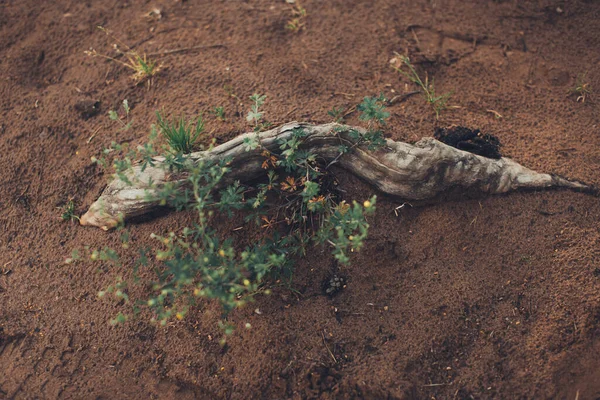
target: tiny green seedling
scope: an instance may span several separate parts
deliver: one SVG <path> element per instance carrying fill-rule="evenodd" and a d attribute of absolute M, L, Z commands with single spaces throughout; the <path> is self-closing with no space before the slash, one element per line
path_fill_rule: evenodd
<path fill-rule="evenodd" d="M 198 117 L 196 123 L 186 122 L 184 116 L 181 116 L 179 120 L 175 119 L 171 122 L 163 119 L 160 112 L 156 112 L 158 126 L 163 137 L 166 139 L 167 143 L 172 150 L 178 153 L 189 154 L 195 150 L 200 135 L 204 130 L 204 124 L 201 116 Z"/>
<path fill-rule="evenodd" d="M 258 126 L 263 117 L 263 113 L 260 110 L 266 99 L 266 95 L 261 95 L 256 93 L 249 97 L 253 103 L 250 110 L 249 110 L 247 115 L 246 120 L 256 126 Z"/>
<path fill-rule="evenodd" d="M 577 95 L 576 101 L 579 102 L 585 103 L 586 100 L 592 93 L 591 85 L 587 79 L 587 72 L 578 75 L 576 81 L 575 87 L 571 89 L 570 93 Z"/>
<path fill-rule="evenodd" d="M 225 114 L 224 107 L 220 106 L 216 106 L 218 107 L 214 107 L 213 112 L 217 119 L 221 121 L 225 121 Z"/>
<path fill-rule="evenodd" d="M 235 99 L 241 102 L 241 100 L 237 94 L 235 93 L 233 87 L 230 85 L 227 84 L 223 85 L 223 90 L 227 93 L 228 97 Z"/>
<path fill-rule="evenodd" d="M 338 133 L 346 131 L 348 135 L 354 142 L 350 147 L 346 144 L 342 143 L 339 148 L 340 153 L 326 166 L 326 170 L 332 165 L 338 162 L 341 157 L 352 149 L 361 145 L 365 145 L 369 150 L 373 151 L 385 147 L 387 143 L 382 131 L 380 128 L 386 124 L 386 120 L 390 117 L 390 113 L 386 111 L 386 105 L 387 100 L 382 93 L 376 97 L 364 97 L 363 101 L 357 106 L 357 110 L 361 112 L 359 119 L 367 122 L 367 128 L 365 133 L 355 129 L 348 129 L 342 126 L 335 127 L 334 131 Z"/>
<path fill-rule="evenodd" d="M 291 10 L 292 18 L 288 21 L 285 28 L 293 32 L 297 32 L 304 28 L 306 21 L 307 14 L 306 9 L 302 7 L 298 2 Z"/>
<path fill-rule="evenodd" d="M 452 94 L 451 92 L 445 93 L 441 95 L 436 95 L 433 78 L 430 82 L 426 74 L 424 81 L 416 71 L 409 58 L 406 56 L 395 53 L 396 58 L 401 62 L 401 66 L 391 65 L 395 70 L 407 78 L 412 82 L 420 87 L 428 104 L 430 104 L 433 108 L 438 119 L 440 114 L 445 109 L 449 108 L 447 103 Z M 407 67 L 408 71 L 402 69 L 403 65 Z"/>
<path fill-rule="evenodd" d="M 61 220 L 66 221 L 75 221 L 75 220 L 79 221 L 79 217 L 75 214 L 75 205 L 72 199 L 70 199 L 61 207 L 60 208 L 62 212 L 60 216 Z"/>
<path fill-rule="evenodd" d="M 327 114 L 333 118 L 334 122 L 339 123 L 343 122 L 344 118 L 344 114 L 346 110 L 342 107 L 338 108 L 334 107 L 332 109 L 327 112 Z"/>
<path fill-rule="evenodd" d="M 122 61 L 114 57 L 99 53 L 94 48 L 84 52 L 88 56 L 104 58 L 118 63 L 132 70 L 135 73 L 131 76 L 137 84 L 144 82 L 150 87 L 152 82 L 152 78 L 160 71 L 162 66 L 147 58 L 146 54 L 141 54 L 132 49 L 114 36 L 105 28 L 101 26 L 97 27 L 116 42 L 112 47 L 118 52 L 118 56 L 122 54 L 126 57 L 127 61 Z M 119 45 L 126 49 L 125 53 L 119 49 Z"/>
<path fill-rule="evenodd" d="M 263 113 L 260 109 L 264 103 L 266 99 L 266 95 L 261 95 L 256 93 L 249 97 L 253 103 L 245 119 L 254 126 L 254 131 L 255 135 L 252 137 L 245 137 L 244 142 L 245 148 L 248 150 L 252 150 L 258 147 L 260 142 L 258 138 L 258 133 L 271 125 L 267 122 L 261 122 L 263 119 Z"/>
<path fill-rule="evenodd" d="M 108 114 L 110 119 L 118 122 L 121 126 L 121 130 L 128 130 L 131 126 L 134 120 L 129 118 L 130 111 L 130 107 L 126 98 L 122 103 L 121 106 L 124 112 L 124 116 L 120 116 L 118 112 L 114 110 L 109 110 Z"/>
<path fill-rule="evenodd" d="M 384 121 L 390 117 L 390 113 L 384 110 L 386 109 L 385 104 L 386 100 L 382 93 L 377 97 L 365 97 L 362 103 L 357 106 L 357 110 L 361 112 L 359 119 L 370 123 L 374 122 L 381 125 L 385 125 L 386 121 Z"/>

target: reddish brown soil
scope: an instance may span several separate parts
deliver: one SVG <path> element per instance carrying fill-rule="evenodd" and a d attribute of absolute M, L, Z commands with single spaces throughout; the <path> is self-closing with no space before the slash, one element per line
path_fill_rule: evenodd
<path fill-rule="evenodd" d="M 119 246 L 119 235 L 60 221 L 58 207 L 73 196 L 80 214 L 91 204 L 105 185 L 105 175 L 89 161 L 112 141 L 143 143 L 157 108 L 169 114 L 205 112 L 208 130 L 222 142 L 248 129 L 244 116 L 252 92 L 267 93 L 266 117 L 276 124 L 291 120 L 328 121 L 327 109 L 358 104 L 363 96 L 412 90 L 387 64 L 395 51 L 409 54 L 420 69 L 434 78 L 439 92 L 453 91 L 451 104 L 460 107 L 444 112 L 439 120 L 418 95 L 393 105 L 387 135 L 397 140 L 413 141 L 433 134 L 434 127 L 455 124 L 481 129 L 502 139 L 504 154 L 531 168 L 600 185 L 600 100 L 592 96 L 584 104 L 567 95 L 578 73 L 586 72 L 592 87 L 600 89 L 600 2 L 567 0 L 317 1 L 302 1 L 308 13 L 305 29 L 295 34 L 285 29 L 290 7 L 282 0 L 216 1 L 34 1 L 0 0 L 0 268 L 0 398 L 371 398 L 539 398 L 591 399 L 600 397 L 600 205 L 598 198 L 566 191 L 518 193 L 493 197 L 454 194 L 422 206 L 393 211 L 402 201 L 380 197 L 368 245 L 343 272 L 348 288 L 331 300 L 320 291 L 323 280 L 331 273 L 331 259 L 320 248 L 298 263 L 293 285 L 299 294 L 280 288 L 229 318 L 238 328 L 224 349 L 219 346 L 219 308 L 209 303 L 197 308 L 184 320 L 159 329 L 142 318 L 114 328 L 108 322 L 121 308 L 116 302 L 97 300 L 96 293 L 133 268 L 129 262 L 120 270 L 88 263 L 64 264 L 72 249 L 86 244 Z M 148 53 L 191 46 L 219 44 L 224 45 L 160 57 L 164 67 L 150 88 L 132 85 L 129 71 L 116 63 L 83 55 L 90 46 L 109 54 L 111 42 L 95 26 L 110 28 L 140 51 Z M 140 245 L 150 244 L 149 233 L 176 229 L 189 223 L 192 215 L 180 212 L 130 225 L 132 235 Z M 126 98 L 132 106 L 133 129 L 120 132 L 106 114 Z M 339 180 L 350 198 L 363 199 L 373 189 L 342 173 Z M 100 114 L 84 120 L 74 105 L 84 100 L 100 100 Z M 227 122 L 219 122 L 207 112 L 217 105 L 225 106 Z M 144 17 L 154 6 L 162 10 L 161 20 Z M 242 100 L 229 98 L 225 85 Z M 359 123 L 354 113 L 347 121 Z"/>

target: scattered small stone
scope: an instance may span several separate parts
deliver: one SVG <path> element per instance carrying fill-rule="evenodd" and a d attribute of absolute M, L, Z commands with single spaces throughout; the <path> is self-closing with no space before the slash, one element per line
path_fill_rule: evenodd
<path fill-rule="evenodd" d="M 335 275 L 333 275 L 324 282 L 324 293 L 330 296 L 333 296 L 337 294 L 346 287 L 346 280 L 342 277 Z"/>

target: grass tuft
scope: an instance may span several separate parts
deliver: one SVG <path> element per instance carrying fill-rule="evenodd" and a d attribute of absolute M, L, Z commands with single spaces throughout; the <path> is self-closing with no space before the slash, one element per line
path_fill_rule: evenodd
<path fill-rule="evenodd" d="M 167 143 L 172 150 L 178 153 L 188 154 L 194 151 L 195 148 L 200 135 L 204 130 L 204 124 L 201 116 L 199 116 L 196 123 L 191 122 L 187 122 L 182 115 L 179 119 L 173 119 L 173 121 L 164 120 L 159 111 L 157 114 L 157 122 L 162 136 L 166 139 Z"/>
<path fill-rule="evenodd" d="M 97 27 L 117 43 L 112 46 L 119 54 L 118 56 L 114 57 L 99 53 L 94 48 L 84 52 L 87 55 L 93 57 L 101 57 L 118 63 L 133 71 L 132 77 L 137 84 L 144 82 L 146 82 L 149 88 L 152 82 L 152 78 L 160 71 L 162 66 L 147 58 L 146 54 L 141 54 L 134 50 L 111 34 L 109 30 L 101 26 Z M 120 54 L 124 55 L 127 61 L 122 61 L 117 58 Z M 120 51 L 119 46 L 125 47 L 125 51 Z"/>

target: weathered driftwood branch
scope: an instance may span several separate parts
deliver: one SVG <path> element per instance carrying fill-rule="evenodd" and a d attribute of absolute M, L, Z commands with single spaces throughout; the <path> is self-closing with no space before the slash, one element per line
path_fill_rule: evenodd
<path fill-rule="evenodd" d="M 561 187 L 584 191 L 593 191 L 591 187 L 553 175 L 534 172 L 507 158 L 493 159 L 483 157 L 448 146 L 432 138 L 425 138 L 413 145 L 387 139 L 387 147 L 376 151 L 369 151 L 361 146 L 353 147 L 350 152 L 337 159 L 341 142 L 352 143 L 346 131 L 352 129 L 364 132 L 363 128 L 353 128 L 333 123 L 320 125 L 293 122 L 259 134 L 262 147 L 274 153 L 279 151 L 279 140 L 289 138 L 294 128 L 302 128 L 307 134 L 303 146 L 315 153 L 327 163 L 336 160 L 336 164 L 365 180 L 384 193 L 409 200 L 420 200 L 430 198 L 451 187 L 475 188 L 485 193 L 502 193 L 521 188 L 554 188 Z M 152 189 L 147 183 L 150 179 L 155 186 L 170 181 L 178 181 L 182 177 L 172 176 L 160 167 L 161 158 L 157 157 L 155 166 L 146 168 L 143 173 L 139 166 L 133 167 L 130 186 L 117 178 L 108 185 L 100 197 L 81 218 L 81 224 L 95 226 L 106 230 L 115 227 L 121 218 L 125 219 L 146 213 L 158 206 L 158 201 L 152 199 Z M 266 172 L 260 167 L 265 158 L 261 155 L 262 149 L 246 151 L 243 139 L 256 133 L 246 133 L 211 150 L 191 154 L 191 158 L 196 161 L 202 159 L 216 161 L 228 158 L 232 159 L 228 181 L 239 180 L 243 182 L 258 178 Z"/>

